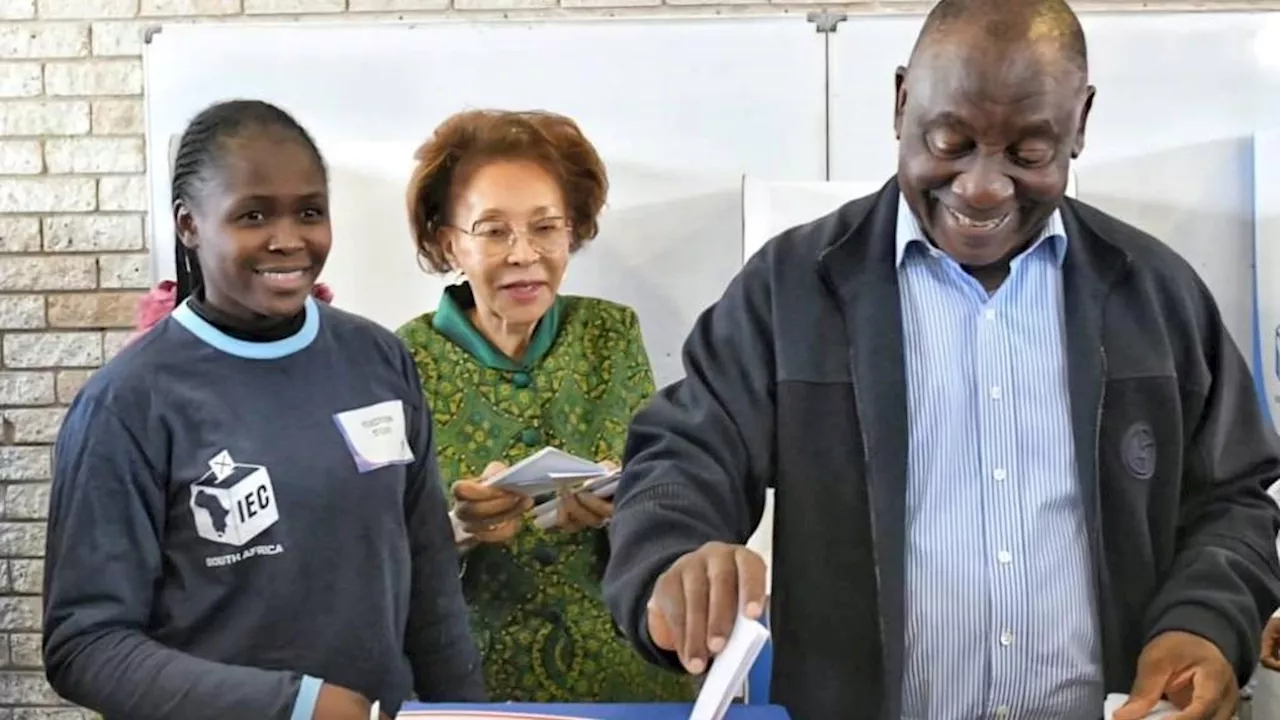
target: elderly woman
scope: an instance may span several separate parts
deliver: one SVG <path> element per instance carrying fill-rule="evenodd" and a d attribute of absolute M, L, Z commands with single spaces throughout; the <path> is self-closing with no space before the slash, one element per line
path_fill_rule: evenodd
<path fill-rule="evenodd" d="M 597 234 L 597 216 L 605 201 L 608 180 L 599 156 L 571 119 L 543 112 L 469 111 L 448 118 L 418 151 L 407 200 L 419 258 L 437 273 L 457 273 L 462 280 L 446 289 L 436 309 L 409 322 L 398 331 L 414 356 L 435 421 L 435 437 L 442 478 L 450 485 L 455 515 L 479 542 L 466 556 L 463 581 L 492 699 L 532 702 L 615 702 L 688 701 L 694 695 L 690 679 L 646 664 L 621 638 L 604 606 L 599 585 L 609 550 L 603 525 L 612 512 L 610 504 L 587 493 L 563 497 L 556 526 L 545 530 L 533 524 L 528 498 L 484 486 L 484 479 L 547 445 L 606 464 L 620 461 L 630 418 L 655 388 L 637 317 L 630 308 L 600 299 L 558 293 L 571 255 Z"/>

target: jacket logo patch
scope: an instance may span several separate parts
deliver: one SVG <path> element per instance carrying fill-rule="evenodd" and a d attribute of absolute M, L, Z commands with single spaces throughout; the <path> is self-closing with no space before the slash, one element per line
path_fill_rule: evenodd
<path fill-rule="evenodd" d="M 1155 474 L 1157 457 L 1156 444 L 1153 431 L 1149 424 L 1140 421 L 1130 426 L 1123 436 L 1121 444 L 1121 456 L 1127 469 L 1134 478 L 1141 480 L 1148 480 Z"/>

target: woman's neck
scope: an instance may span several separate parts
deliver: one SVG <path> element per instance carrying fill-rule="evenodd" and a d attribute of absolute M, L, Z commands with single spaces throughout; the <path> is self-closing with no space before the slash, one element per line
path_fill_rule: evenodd
<path fill-rule="evenodd" d="M 222 310 L 209 303 L 202 292 L 191 295 L 189 299 L 189 306 L 194 313 L 224 334 L 237 339 L 250 342 L 272 342 L 284 339 L 293 335 L 300 331 L 305 321 L 306 313 L 305 308 L 292 317 L 286 318 L 261 318 L 249 319 Z"/>
<path fill-rule="evenodd" d="M 529 346 L 536 324 L 526 325 L 517 325 L 505 322 L 495 314 L 481 312 L 476 306 L 467 310 L 470 321 L 480 334 L 500 352 L 512 361 L 521 361 Z"/>

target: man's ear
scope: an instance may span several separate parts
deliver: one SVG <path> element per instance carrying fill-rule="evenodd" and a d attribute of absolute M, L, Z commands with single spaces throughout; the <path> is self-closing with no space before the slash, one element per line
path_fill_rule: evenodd
<path fill-rule="evenodd" d="M 1086 88 L 1086 95 L 1081 107 L 1076 134 L 1073 140 L 1072 153 L 1072 159 L 1078 158 L 1083 152 L 1085 141 L 1085 134 L 1088 117 L 1090 113 L 1096 92 L 1096 88 L 1091 85 Z"/>
<path fill-rule="evenodd" d="M 907 67 L 899 66 L 895 71 L 895 75 L 894 79 L 895 89 L 894 124 L 895 139 L 901 140 L 901 136 L 903 117 L 907 97 L 906 93 L 905 82 L 907 75 Z"/>

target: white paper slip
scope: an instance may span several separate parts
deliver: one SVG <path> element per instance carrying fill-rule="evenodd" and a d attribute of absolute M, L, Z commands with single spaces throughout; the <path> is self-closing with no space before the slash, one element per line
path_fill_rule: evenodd
<path fill-rule="evenodd" d="M 753 664 L 770 636 L 769 630 L 760 623 L 740 614 L 723 651 L 715 656 L 696 700 L 689 720 L 723 720 L 732 701 L 742 686 Z"/>
<path fill-rule="evenodd" d="M 554 490 L 561 484 L 580 482 L 609 473 L 606 467 L 551 447 L 546 447 L 521 461 L 500 474 L 488 480 L 486 484 L 523 494 L 532 495 Z"/>
<path fill-rule="evenodd" d="M 1128 695 L 1113 693 L 1105 697 L 1103 716 L 1105 720 L 1112 720 L 1113 714 L 1123 706 L 1128 700 Z M 1162 700 L 1144 717 L 1148 720 L 1160 720 L 1170 718 L 1177 714 L 1177 708 L 1168 702 Z"/>
<path fill-rule="evenodd" d="M 371 707 L 370 713 L 369 720 L 380 720 L 380 701 L 375 700 Z"/>

